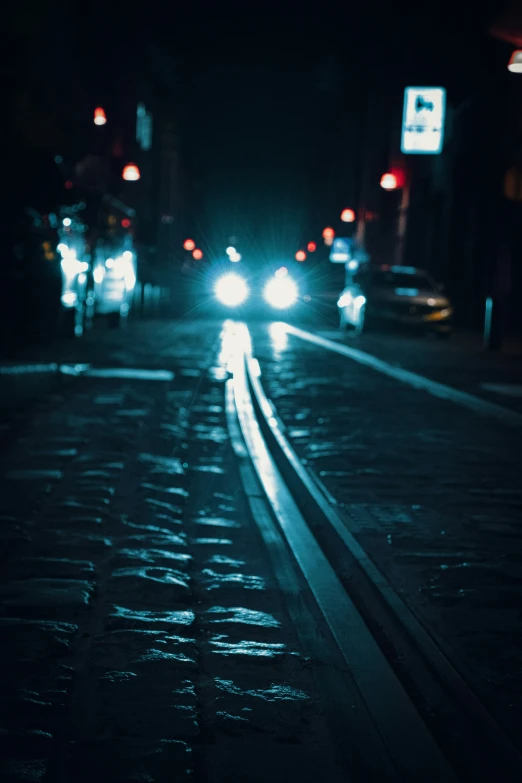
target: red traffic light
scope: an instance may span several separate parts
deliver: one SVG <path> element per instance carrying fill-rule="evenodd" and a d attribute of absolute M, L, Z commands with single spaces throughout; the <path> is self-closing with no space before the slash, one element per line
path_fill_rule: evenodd
<path fill-rule="evenodd" d="M 308 243 L 307 248 L 309 252 L 315 252 L 317 247 L 315 241 L 314 243 L 313 241 Z"/>
<path fill-rule="evenodd" d="M 195 250 L 194 248 L 192 255 L 195 260 L 201 260 L 203 257 L 203 253 L 200 249 L 196 248 Z"/>
<path fill-rule="evenodd" d="M 387 172 L 381 177 L 380 184 L 382 188 L 389 191 L 397 189 L 398 186 L 397 177 L 392 173 Z"/>
<path fill-rule="evenodd" d="M 304 251 L 300 250 L 296 253 L 295 257 L 297 261 L 301 262 L 305 261 L 306 257 L 306 253 Z"/>
<path fill-rule="evenodd" d="M 356 217 L 355 213 L 353 209 L 347 208 L 342 211 L 340 216 L 342 221 L 345 222 L 350 223 L 355 221 Z"/>
<path fill-rule="evenodd" d="M 195 248 L 195 243 L 193 240 L 189 238 L 188 240 L 187 238 L 183 244 L 184 249 L 188 251 L 193 251 Z"/>
<path fill-rule="evenodd" d="M 131 226 L 131 222 L 130 219 L 126 218 L 125 218 L 121 220 L 121 226 L 124 228 L 128 228 Z"/>
<path fill-rule="evenodd" d="M 124 167 L 122 175 L 122 179 L 129 181 L 136 181 L 140 179 L 140 173 L 139 169 L 137 165 L 133 163 L 129 163 Z"/>
<path fill-rule="evenodd" d="M 106 125 L 107 120 L 106 115 L 104 109 L 101 107 L 96 107 L 94 113 L 94 124 L 98 126 Z"/>
<path fill-rule="evenodd" d="M 335 236 L 335 232 L 333 228 L 329 227 L 327 227 L 323 230 L 322 234 L 323 238 L 332 238 Z"/>

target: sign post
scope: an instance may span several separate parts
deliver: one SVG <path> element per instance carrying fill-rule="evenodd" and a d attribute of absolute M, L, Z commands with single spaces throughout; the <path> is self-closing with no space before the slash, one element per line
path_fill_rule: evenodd
<path fill-rule="evenodd" d="M 443 146 L 445 117 L 446 89 L 437 87 L 405 87 L 404 99 L 401 146 L 402 154 L 440 154 Z"/>

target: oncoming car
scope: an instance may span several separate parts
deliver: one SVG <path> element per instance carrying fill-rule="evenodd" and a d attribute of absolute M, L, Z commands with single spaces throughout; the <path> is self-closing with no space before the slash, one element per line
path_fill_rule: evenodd
<path fill-rule="evenodd" d="M 413 267 L 380 265 L 382 266 L 363 268 L 353 276 L 352 281 L 344 289 L 338 299 L 338 306 L 341 329 L 352 329 L 359 333 L 371 327 L 402 327 L 427 333 L 431 331 L 441 338 L 447 338 L 451 335 L 453 309 L 448 298 L 443 292 L 442 286 L 438 285 L 426 271 Z"/>
<path fill-rule="evenodd" d="M 211 282 L 213 298 L 226 310 L 273 315 L 299 311 L 311 300 L 304 290 L 305 284 L 304 277 L 288 263 L 268 265 L 259 270 L 252 271 L 246 264 L 236 270 L 226 266 L 214 271 Z"/>

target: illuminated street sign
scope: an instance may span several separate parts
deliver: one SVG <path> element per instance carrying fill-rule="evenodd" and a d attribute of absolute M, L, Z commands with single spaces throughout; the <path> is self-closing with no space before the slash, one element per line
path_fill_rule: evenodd
<path fill-rule="evenodd" d="M 401 151 L 406 154 L 440 154 L 443 146 L 445 115 L 446 92 L 444 88 L 428 87 L 406 87 L 404 94 L 404 101 L 401 146 Z"/>
<path fill-rule="evenodd" d="M 333 241 L 332 249 L 330 253 L 330 261 L 334 263 L 347 263 L 351 258 L 351 254 L 353 242 L 350 238 L 335 238 Z"/>

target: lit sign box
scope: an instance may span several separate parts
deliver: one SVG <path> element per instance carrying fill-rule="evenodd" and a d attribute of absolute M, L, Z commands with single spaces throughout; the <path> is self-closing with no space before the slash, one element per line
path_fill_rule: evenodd
<path fill-rule="evenodd" d="M 333 241 L 333 245 L 330 254 L 330 261 L 333 263 L 345 263 L 349 261 L 351 257 L 351 252 L 353 243 L 351 238 L 335 238 Z"/>
<path fill-rule="evenodd" d="M 404 94 L 404 101 L 401 146 L 401 151 L 405 154 L 440 154 L 443 147 L 446 97 L 446 89 L 437 87 L 406 87 Z"/>

